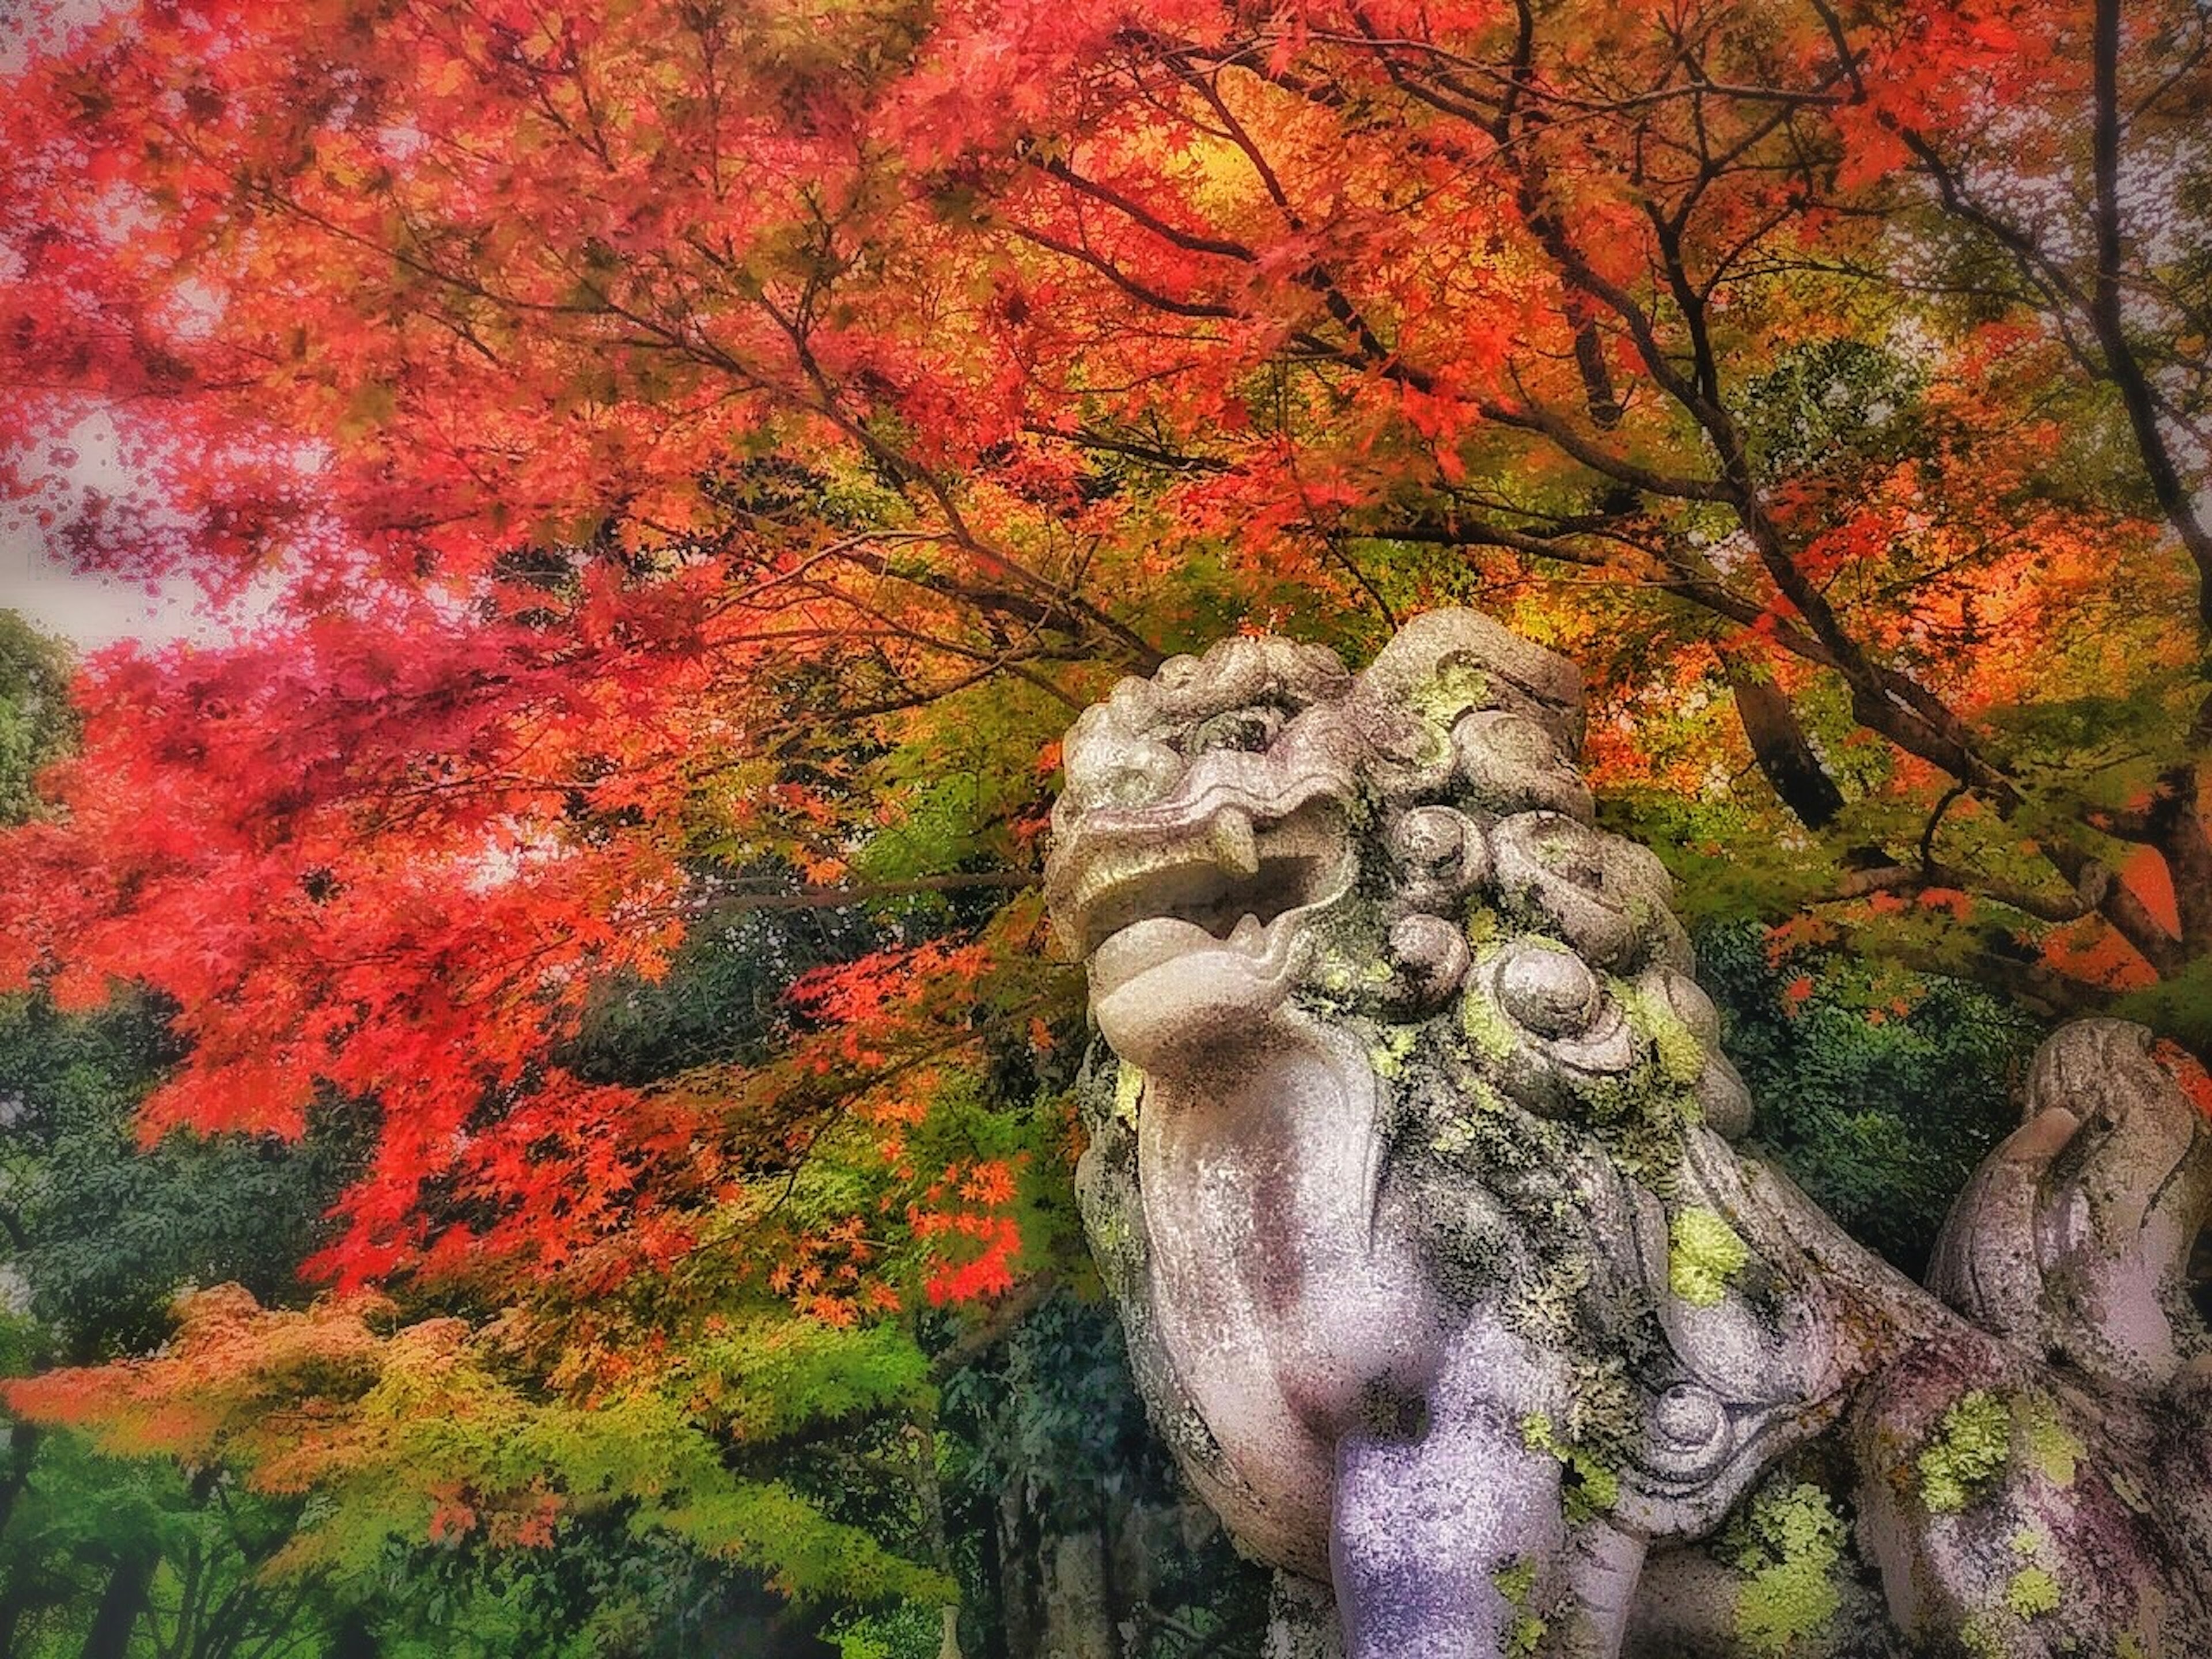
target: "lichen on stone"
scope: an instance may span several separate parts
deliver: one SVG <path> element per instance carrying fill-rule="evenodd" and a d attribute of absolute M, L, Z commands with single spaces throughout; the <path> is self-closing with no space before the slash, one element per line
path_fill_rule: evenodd
<path fill-rule="evenodd" d="M 1585 1524 L 1615 1508 L 1621 1494 L 1618 1475 L 1583 1446 L 1560 1438 L 1549 1415 L 1538 1411 L 1522 1418 L 1522 1441 L 1528 1449 L 1552 1455 L 1562 1468 L 1562 1504 L 1566 1521 L 1571 1525 Z"/>
<path fill-rule="evenodd" d="M 1960 1645 L 1975 1659 L 2006 1659 L 2005 1645 L 1996 1632 L 1995 1622 L 1988 1613 L 1976 1613 L 1966 1620 L 1959 1632 Z"/>
<path fill-rule="evenodd" d="M 1537 1568 L 1533 1559 L 1523 1557 L 1493 1575 L 1493 1583 L 1510 1604 L 1517 1607 L 1526 1607 L 1534 1585 Z"/>
<path fill-rule="evenodd" d="M 2006 1464 L 2010 1450 L 2012 1418 L 2003 1401 L 1990 1390 L 1976 1389 L 1960 1397 L 1948 1409 L 1916 1460 L 1923 1506 L 1933 1514 L 1960 1512 L 1978 1497 Z"/>
<path fill-rule="evenodd" d="M 1465 1168 L 1486 1171 L 1513 1168 L 1547 1152 L 1524 1145 L 1524 1124 L 1509 1101 L 1474 1066 L 1473 1057 L 1453 1042 L 1431 1046 L 1443 1086 L 1422 1093 L 1425 1111 L 1420 1121 L 1431 1126 L 1429 1150 Z"/>
<path fill-rule="evenodd" d="M 2060 1587 L 2055 1577 L 2044 1567 L 2030 1565 L 2015 1573 L 2008 1583 L 2004 1598 L 2007 1608 L 2025 1621 L 2057 1611 L 2061 1602 Z"/>
<path fill-rule="evenodd" d="M 1586 1257 L 1562 1249 L 1540 1260 L 1510 1287 L 1499 1310 L 1509 1328 L 1533 1341 L 1571 1347 L 1580 1333 L 1583 1322 L 1577 1303 L 1589 1283 L 1590 1264 Z"/>
<path fill-rule="evenodd" d="M 1368 1048 L 1370 1067 L 1378 1078 L 1387 1081 L 1395 1080 L 1401 1076 L 1419 1041 L 1419 1027 L 1408 1025 L 1386 1025 L 1380 1029 Z"/>
<path fill-rule="evenodd" d="M 1801 1642 L 1809 1642 L 1825 1632 L 1842 1605 L 1836 1576 L 1846 1541 L 1846 1528 L 1826 1491 L 1813 1483 L 1771 1481 L 1757 1493 L 1723 1540 L 1723 1553 L 1747 1579 L 1738 1590 L 1734 1617 L 1735 1633 L 1747 1652 L 1765 1659 L 1785 1659 Z"/>
<path fill-rule="evenodd" d="M 1711 1209 L 1692 1207 L 1676 1212 L 1669 1224 L 1668 1283 L 1674 1294 L 1694 1306 L 1713 1306 L 1723 1301 L 1730 1281 L 1749 1261 L 1748 1246 L 1725 1218 Z"/>
<path fill-rule="evenodd" d="M 1530 1609 L 1530 1600 L 1535 1587 L 1537 1571 L 1535 1561 L 1524 1556 L 1492 1575 L 1492 1583 L 1516 1615 L 1506 1634 L 1504 1652 L 1510 1659 L 1535 1654 L 1549 1626 Z"/>
<path fill-rule="evenodd" d="M 1134 1242 L 1133 1234 L 1126 1218 L 1117 1214 L 1102 1216 L 1094 1228 L 1093 1247 L 1101 1253 L 1119 1261 Z"/>
<path fill-rule="evenodd" d="M 1509 1018 L 1482 990 L 1472 986 L 1461 1000 L 1461 1027 L 1481 1055 L 1493 1061 L 1512 1055 L 1519 1042 L 1518 1031 Z"/>
<path fill-rule="evenodd" d="M 1448 734 L 1451 727 L 1469 711 L 1486 706 L 1490 697 L 1490 677 L 1474 664 L 1463 662 L 1448 662 L 1429 678 L 1413 688 L 1407 700 L 1413 709 L 1425 723 Z"/>
<path fill-rule="evenodd" d="M 1677 1085 L 1694 1085 L 1704 1071 L 1708 1057 L 1706 1046 L 1672 1009 L 1634 984 L 1610 977 L 1607 981 L 1609 992 L 1620 1005 L 1632 1026 L 1650 1043 L 1662 1074 Z"/>
<path fill-rule="evenodd" d="M 1137 1120 L 1139 1107 L 1146 1080 L 1145 1073 L 1124 1060 L 1118 1064 L 1112 1114 L 1121 1121 L 1133 1126 Z"/>
<path fill-rule="evenodd" d="M 1573 1082 L 1572 1086 L 1586 1125 L 1623 1171 L 1663 1198 L 1670 1193 L 1681 1157 L 1685 1128 L 1702 1115 L 1692 1092 L 1668 1079 L 1655 1060 L 1644 1060 L 1623 1076 Z"/>
<path fill-rule="evenodd" d="M 2014 1416 L 2021 1430 L 2025 1455 L 2031 1466 L 2054 1484 L 2064 1489 L 2072 1486 L 2085 1450 L 2081 1442 L 2063 1425 L 2051 1402 L 2039 1397 L 2016 1401 Z"/>
<path fill-rule="evenodd" d="M 1581 1446 L 1603 1449 L 1610 1454 L 1625 1459 L 1641 1432 L 1643 1414 L 1639 1397 L 1627 1374 L 1627 1359 L 1619 1352 L 1604 1352 L 1571 1362 L 1568 1374 L 1570 1396 L 1566 1425 L 1569 1439 Z"/>

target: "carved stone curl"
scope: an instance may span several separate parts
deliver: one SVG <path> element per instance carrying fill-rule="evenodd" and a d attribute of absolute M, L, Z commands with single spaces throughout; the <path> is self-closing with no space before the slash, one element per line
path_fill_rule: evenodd
<path fill-rule="evenodd" d="M 1372 1659 L 1461 1659 L 1468 1655 L 2212 1655 L 2212 1475 L 2203 1334 L 2179 1286 L 2212 1191 L 2208 1137 L 2136 1027 L 2092 1021 L 2062 1030 L 2038 1058 L 2025 1126 L 1990 1158 L 1957 1206 L 1925 1291 L 1859 1249 L 1788 1181 L 1733 1146 L 1752 1115 L 1653 855 L 1597 828 L 1578 773 L 1579 680 L 1571 665 L 1471 612 L 1444 611 L 1410 623 L 1358 677 L 1317 647 L 1245 636 L 1121 684 L 1070 731 L 1048 885 L 1057 927 L 1089 965 L 1103 1054 L 1089 1071 L 1079 1197 L 1156 1425 L 1243 1547 L 1283 1573 L 1271 1652 Z"/>

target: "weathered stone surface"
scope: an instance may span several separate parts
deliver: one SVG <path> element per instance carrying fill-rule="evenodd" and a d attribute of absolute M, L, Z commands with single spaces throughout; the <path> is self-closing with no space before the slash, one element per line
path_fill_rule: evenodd
<path fill-rule="evenodd" d="M 1572 666 L 1476 615 L 1448 610 L 1413 622 L 1356 678 L 1316 647 L 1244 636 L 1121 686 L 1070 732 L 1048 889 L 1063 938 L 1088 960 L 1102 1048 L 1087 1073 L 1079 1198 L 1156 1425 L 1243 1548 L 1281 1571 L 1271 1653 L 1325 1659 L 1331 1597 L 1347 1659 L 1460 1659 L 1468 1654 L 1880 1655 L 1918 1649 L 2005 1656 L 2212 1654 L 2212 1524 L 2202 1332 L 2179 1288 L 2211 1193 L 2212 1156 L 2195 1115 L 2130 1027 L 2097 1021 L 2061 1031 L 2038 1061 L 2026 1124 L 1973 1179 L 1939 1249 L 1931 1295 L 1859 1249 L 1787 1181 L 1731 1146 L 1752 1116 L 1651 853 L 1598 830 L 1574 760 L 1581 720 Z"/>

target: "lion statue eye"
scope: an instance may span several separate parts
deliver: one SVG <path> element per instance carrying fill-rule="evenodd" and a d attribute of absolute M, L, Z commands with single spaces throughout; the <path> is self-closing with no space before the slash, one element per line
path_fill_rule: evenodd
<path fill-rule="evenodd" d="M 1231 710 L 1212 717 L 1197 725 L 1188 741 L 1188 753 L 1193 756 L 1216 750 L 1231 750 L 1252 752 L 1264 751 L 1270 747 L 1285 724 L 1285 717 L 1280 709 L 1265 707 Z"/>

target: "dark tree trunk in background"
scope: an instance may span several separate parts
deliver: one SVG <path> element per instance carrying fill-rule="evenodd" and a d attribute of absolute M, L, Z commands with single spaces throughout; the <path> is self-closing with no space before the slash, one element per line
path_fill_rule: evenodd
<path fill-rule="evenodd" d="M 1844 798 L 1806 734 L 1787 696 L 1767 678 L 1763 678 L 1736 653 L 1723 653 L 1722 659 L 1745 734 L 1759 769 L 1786 806 L 1811 830 L 1823 829 L 1843 810 Z"/>
<path fill-rule="evenodd" d="M 1157 1650 L 1179 1651 L 1182 1643 L 1159 1650 L 1153 1628 L 1161 1617 L 1155 1607 L 1158 1563 L 1181 1548 L 1181 1507 L 1101 1491 L 1092 1513 L 1080 1522 L 1062 1516 L 1055 1526 L 1032 1510 L 1025 1483 L 1018 1474 L 1002 1495 L 998 1535 L 994 1543 L 1004 1612 L 1005 1659 L 1141 1659 Z"/>
<path fill-rule="evenodd" d="M 14 1508 L 27 1487 L 40 1433 L 31 1425 L 17 1421 L 8 1423 L 9 1452 L 4 1473 L 0 1473 L 0 1533 L 3 1533 L 11 1520 Z M 15 1652 L 15 1632 L 29 1604 L 28 1585 L 19 1581 L 28 1573 L 28 1564 L 21 1564 L 0 1593 L 0 1659 L 5 1659 Z"/>
<path fill-rule="evenodd" d="M 159 1557 L 149 1549 L 128 1553 L 112 1572 L 81 1651 L 80 1659 L 126 1659 L 131 1634 L 147 1606 L 150 1583 Z"/>
<path fill-rule="evenodd" d="M 33 1425 L 15 1420 L 7 1425 L 9 1453 L 5 1472 L 0 1474 L 0 1531 L 3 1531 L 12 1516 L 14 1507 L 27 1484 L 41 1431 Z"/>
<path fill-rule="evenodd" d="M 380 1659 L 380 1643 L 365 1614 L 357 1608 L 344 1614 L 336 1631 L 328 1659 Z"/>
<path fill-rule="evenodd" d="M 1169 1458 L 1149 1429 L 1128 1371 L 1122 1335 L 1110 1310 L 1060 1294 L 1031 1309 L 958 1409 L 994 1474 L 988 1486 L 963 1486 L 956 1534 L 974 1542 L 969 1659 L 1257 1659 L 1268 1623 L 1266 1574 L 1235 1554 L 1211 1513 L 1188 1498 Z"/>

